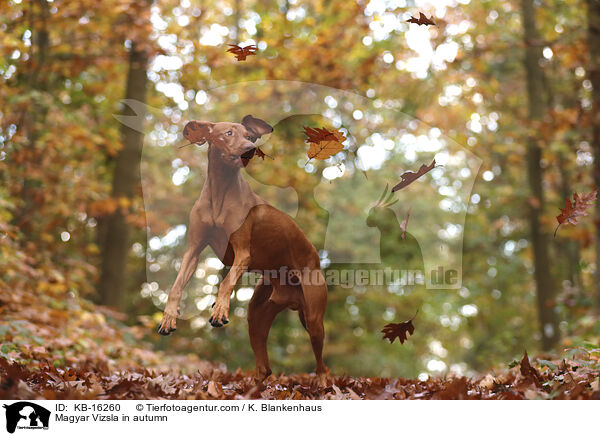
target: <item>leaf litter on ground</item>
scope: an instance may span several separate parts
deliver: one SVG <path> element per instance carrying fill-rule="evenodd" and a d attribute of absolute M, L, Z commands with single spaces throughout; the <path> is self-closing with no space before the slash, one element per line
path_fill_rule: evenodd
<path fill-rule="evenodd" d="M 0 325 L 0 399 L 200 399 L 204 400 L 221 399 L 449 399 L 600 399 L 600 346 L 591 344 L 567 350 L 568 356 L 561 359 L 544 358 L 531 361 L 527 355 L 513 367 L 469 378 L 459 375 L 432 376 L 426 380 L 338 375 L 329 375 L 327 387 L 319 386 L 314 375 L 305 373 L 272 375 L 260 383 L 256 381 L 252 371 L 228 371 L 225 365 L 204 361 L 193 355 L 174 355 L 155 350 L 144 338 L 150 320 L 141 317 L 139 326 L 127 326 L 116 319 L 126 316 L 114 310 L 95 305 L 82 298 L 71 296 L 62 302 L 47 294 L 15 291 L 0 293 L 0 303 L 4 324 Z"/>

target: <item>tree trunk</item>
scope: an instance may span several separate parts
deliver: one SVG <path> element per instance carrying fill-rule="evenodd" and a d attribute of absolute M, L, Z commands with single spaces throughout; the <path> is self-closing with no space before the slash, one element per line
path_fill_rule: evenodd
<path fill-rule="evenodd" d="M 103 248 L 102 257 L 101 271 L 98 289 L 100 300 L 103 304 L 120 307 L 125 288 L 127 259 L 130 249 L 130 239 L 131 227 L 118 207 L 116 212 L 106 217 L 104 225 L 105 234 L 102 243 Z M 112 188 L 112 196 L 117 200 L 121 198 L 131 199 L 137 195 L 140 184 L 140 162 L 143 143 L 143 119 L 145 114 L 138 114 L 139 125 L 134 129 L 121 125 L 121 135 L 123 146 L 116 157 Z M 132 43 L 129 59 L 129 70 L 127 80 L 125 98 L 139 101 L 145 103 L 146 99 L 148 55 L 146 51 L 136 49 L 136 44 Z M 130 109 L 126 108 L 124 115 L 130 115 Z"/>
<path fill-rule="evenodd" d="M 46 62 L 50 49 L 50 43 L 48 27 L 48 21 L 50 13 L 50 8 L 47 0 L 37 0 L 39 11 L 37 18 L 40 22 L 39 26 L 33 29 L 33 52 L 37 61 L 27 79 L 30 89 L 46 92 L 48 86 L 45 76 L 39 72 L 46 67 Z M 40 126 L 44 126 L 48 111 L 47 105 L 41 104 L 37 99 L 33 99 L 31 110 L 23 113 L 20 119 L 19 129 L 24 130 L 28 139 L 30 152 L 34 157 L 29 158 L 28 163 L 31 170 L 38 169 L 42 151 L 35 145 L 40 135 Z M 34 224 L 39 217 L 35 216 L 38 210 L 34 200 L 36 190 L 40 189 L 38 180 L 29 177 L 25 173 L 21 190 L 22 206 L 16 210 L 14 221 L 19 228 L 31 237 L 36 232 Z"/>
<path fill-rule="evenodd" d="M 577 288 L 579 294 L 583 294 L 583 283 L 579 266 L 581 260 L 580 255 L 580 246 L 579 241 L 562 238 L 556 238 L 558 247 L 558 255 L 564 259 L 564 265 L 566 272 L 566 277 L 572 285 Z M 569 175 L 566 168 L 566 158 L 561 151 L 558 155 L 558 168 L 561 179 L 560 186 L 560 198 L 565 199 L 572 196 L 572 192 L 569 180 Z M 569 145 L 570 150 L 575 148 Z"/>
<path fill-rule="evenodd" d="M 592 138 L 591 145 L 593 152 L 594 159 L 593 168 L 593 179 L 597 190 L 600 185 L 600 1 L 596 0 L 587 0 L 588 8 L 588 37 L 590 57 L 589 76 L 593 89 L 592 100 Z M 596 308 L 600 312 L 600 201 L 596 201 L 595 206 L 595 224 L 596 228 L 594 245 L 595 249 L 596 268 L 595 273 Z"/>
<path fill-rule="evenodd" d="M 544 207 L 544 199 L 542 185 L 543 171 L 540 165 L 541 151 L 539 140 L 529 132 L 527 140 L 527 173 L 530 192 L 529 207 L 529 221 L 534 261 L 538 311 L 542 341 L 543 350 L 551 349 L 558 339 L 558 331 L 554 307 L 554 286 L 550 271 L 548 255 L 548 240 L 540 220 Z M 524 31 L 523 35 L 525 46 L 525 63 L 528 101 L 528 120 L 533 123 L 541 120 L 546 112 L 547 107 L 544 99 L 543 74 L 539 62 L 541 58 L 541 49 L 535 19 L 535 8 L 532 0 L 521 0 L 523 25 Z"/>

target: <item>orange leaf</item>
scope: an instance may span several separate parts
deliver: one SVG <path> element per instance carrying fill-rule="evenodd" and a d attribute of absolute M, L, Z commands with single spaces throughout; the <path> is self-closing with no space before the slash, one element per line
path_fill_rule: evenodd
<path fill-rule="evenodd" d="M 305 127 L 305 133 L 307 136 L 306 142 L 310 142 L 310 147 L 307 153 L 309 160 L 314 158 L 322 160 L 327 159 L 342 150 L 344 147 L 343 143 L 346 139 L 343 133 L 338 131 L 330 131 L 326 129 L 321 129 L 317 128 L 313 129 Z"/>
<path fill-rule="evenodd" d="M 569 197 L 566 200 L 564 209 L 560 209 L 561 213 L 555 217 L 557 218 L 558 225 L 555 230 L 554 235 L 555 236 L 558 229 L 563 223 L 577 225 L 578 223 L 577 218 L 581 216 L 587 216 L 587 209 L 591 206 L 593 201 L 596 199 L 597 191 L 592 191 L 591 193 L 578 195 L 577 193 L 574 193 L 572 203 Z"/>

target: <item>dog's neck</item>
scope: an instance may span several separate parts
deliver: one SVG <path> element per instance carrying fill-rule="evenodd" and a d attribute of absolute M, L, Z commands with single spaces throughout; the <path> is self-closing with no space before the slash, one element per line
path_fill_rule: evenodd
<path fill-rule="evenodd" d="M 232 202 L 239 204 L 250 203 L 255 203 L 254 199 L 255 195 L 247 182 L 242 176 L 240 169 L 228 165 L 223 162 L 221 158 L 217 155 L 218 151 L 209 149 L 208 156 L 208 163 L 207 186 L 208 187 L 213 218 L 219 216 L 223 210 L 225 205 Z"/>

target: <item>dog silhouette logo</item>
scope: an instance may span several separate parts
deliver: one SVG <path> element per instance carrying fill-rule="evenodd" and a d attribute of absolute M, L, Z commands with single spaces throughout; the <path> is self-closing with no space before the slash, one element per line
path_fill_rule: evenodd
<path fill-rule="evenodd" d="M 14 433 L 17 428 L 22 429 L 48 429 L 51 412 L 43 407 L 31 402 L 21 401 L 8 405 L 4 405 L 6 416 L 6 428 L 9 433 Z"/>

